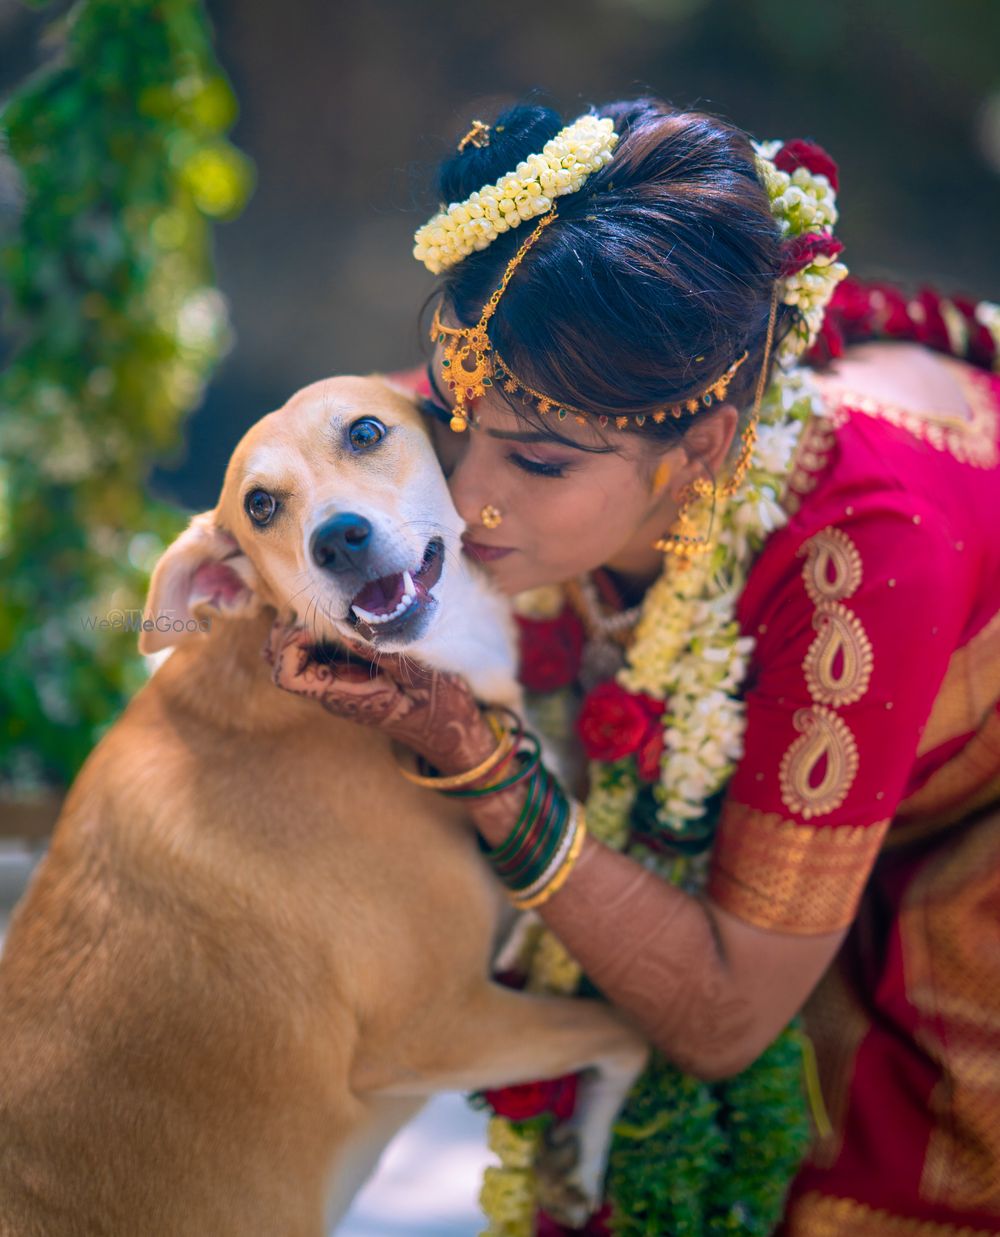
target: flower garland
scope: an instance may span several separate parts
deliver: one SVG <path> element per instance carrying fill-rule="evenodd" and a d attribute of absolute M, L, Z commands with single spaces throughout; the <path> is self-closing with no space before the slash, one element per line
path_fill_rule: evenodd
<path fill-rule="evenodd" d="M 788 520 L 780 502 L 806 420 L 826 413 L 816 382 L 793 362 L 818 339 L 825 304 L 848 271 L 836 259 L 841 247 L 829 231 L 835 221 L 836 165 L 818 147 L 803 142 L 754 144 L 760 173 L 785 238 L 786 270 L 780 291 L 784 302 L 799 307 L 799 320 L 777 353 L 778 367 L 762 403 L 758 436 L 747 474 L 737 493 L 715 513 L 712 551 L 680 572 L 671 561 L 647 595 L 626 665 L 614 680 L 599 684 L 587 695 L 576 726 L 591 764 L 587 825 L 600 842 L 628 852 L 673 884 L 694 891 L 703 885 L 718 803 L 742 753 L 745 719 L 740 690 L 755 641 L 740 634 L 735 609 L 753 559 L 770 533 Z M 583 1231 L 593 1235 L 769 1233 L 779 1217 L 784 1195 L 809 1138 L 802 1085 L 803 1037 L 793 1024 L 751 1067 L 735 1078 L 709 1084 L 685 1075 L 657 1054 L 634 1088 L 614 1132 L 607 1182 L 607 1203 Z M 545 1124 L 567 1104 L 567 1079 L 489 1092 L 483 1097 L 493 1110 L 489 1141 L 501 1164 L 487 1169 L 480 1201 L 490 1225 L 484 1237 L 546 1237 L 566 1231 L 538 1209 L 534 1163 Z M 578 666 L 579 626 L 570 614 L 531 618 L 532 599 L 524 598 L 519 622 L 527 636 L 521 679 L 531 690 L 531 662 L 545 665 L 546 716 L 563 740 L 572 709 L 571 674 L 560 692 L 551 692 L 561 663 Z M 540 924 L 523 951 L 520 965 L 528 990 L 570 994 L 587 985 L 580 968 L 559 941 Z M 562 646 L 562 657 L 538 656 L 539 636 L 546 627 Z"/>
<path fill-rule="evenodd" d="M 474 251 L 486 248 L 500 234 L 548 211 L 555 197 L 578 191 L 588 176 L 608 163 L 619 138 L 611 118 L 584 114 L 545 143 L 543 150 L 518 163 L 514 172 L 471 194 L 465 201 L 449 203 L 416 232 L 413 255 L 437 275 Z"/>

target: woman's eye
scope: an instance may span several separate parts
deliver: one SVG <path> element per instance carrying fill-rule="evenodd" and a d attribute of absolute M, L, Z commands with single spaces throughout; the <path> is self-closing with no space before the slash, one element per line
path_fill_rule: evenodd
<path fill-rule="evenodd" d="M 262 489 L 255 489 L 246 496 L 244 505 L 249 516 L 257 524 L 263 526 L 270 522 L 278 507 L 278 503 L 274 496 Z"/>
<path fill-rule="evenodd" d="M 565 475 L 564 466 L 532 460 L 513 452 L 509 457 L 512 463 L 529 474 L 553 478 L 559 478 Z"/>
<path fill-rule="evenodd" d="M 363 450 L 374 446 L 384 438 L 386 433 L 386 427 L 375 418 L 365 417 L 351 424 L 348 431 L 349 442 L 356 450 Z"/>

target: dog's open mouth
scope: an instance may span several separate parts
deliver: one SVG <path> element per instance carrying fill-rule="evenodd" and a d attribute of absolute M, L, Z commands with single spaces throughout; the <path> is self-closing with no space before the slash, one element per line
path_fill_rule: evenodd
<path fill-rule="evenodd" d="M 380 636 L 397 635 L 433 603 L 430 593 L 441 577 L 444 560 L 444 545 L 441 538 L 434 538 L 427 545 L 419 568 L 414 572 L 406 571 L 371 581 L 352 598 L 349 613 L 350 621 L 369 639 Z"/>

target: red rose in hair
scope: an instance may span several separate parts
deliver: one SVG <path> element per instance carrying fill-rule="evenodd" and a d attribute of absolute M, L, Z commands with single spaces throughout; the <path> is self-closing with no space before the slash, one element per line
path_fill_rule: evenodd
<path fill-rule="evenodd" d="M 827 255 L 834 258 L 844 250 L 843 243 L 831 235 L 815 232 L 806 232 L 782 242 L 782 259 L 781 276 L 787 276 L 802 270 L 809 265 L 820 255 Z"/>
<path fill-rule="evenodd" d="M 521 1121 L 552 1112 L 558 1120 L 566 1120 L 572 1115 L 576 1099 L 578 1074 L 570 1074 L 555 1079 L 515 1085 L 483 1092 L 484 1097 L 496 1115 L 515 1121 Z"/>
<path fill-rule="evenodd" d="M 838 166 L 830 155 L 819 145 L 802 139 L 794 139 L 785 143 L 776 154 L 773 161 L 778 169 L 790 174 L 798 167 L 804 167 L 812 173 L 825 175 L 835 191 L 839 188 Z"/>
<path fill-rule="evenodd" d="M 929 347 L 946 352 L 951 352 L 950 336 L 940 307 L 942 298 L 934 289 L 925 287 L 920 290 L 915 300 L 915 309 L 909 312 L 914 325 L 912 337 Z"/>
<path fill-rule="evenodd" d="M 584 630 L 578 617 L 569 605 L 555 618 L 542 620 L 516 616 L 520 637 L 520 663 L 519 680 L 526 689 L 537 692 L 551 692 L 574 682 L 579 672 L 584 640 Z"/>
<path fill-rule="evenodd" d="M 659 720 L 665 708 L 664 703 L 646 695 L 629 693 L 612 679 L 597 685 L 586 697 L 577 720 L 577 730 L 589 759 L 613 761 L 637 752 L 662 729 Z"/>

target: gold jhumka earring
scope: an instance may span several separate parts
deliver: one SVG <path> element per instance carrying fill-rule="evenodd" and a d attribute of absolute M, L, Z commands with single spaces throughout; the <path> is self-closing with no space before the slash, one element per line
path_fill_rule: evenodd
<path fill-rule="evenodd" d="M 753 408 L 741 436 L 741 445 L 730 479 L 720 488 L 715 482 L 702 478 L 696 479 L 681 490 L 678 514 L 670 531 L 654 543 L 654 548 L 677 557 L 680 566 L 687 566 L 692 560 L 711 550 L 716 500 L 720 497 L 731 497 L 739 490 L 749 468 L 757 439 L 760 409 L 766 383 L 776 319 L 778 296 L 778 286 L 776 282 L 772 292 L 762 365 L 758 377 Z M 690 509 L 700 498 L 711 497 L 713 501 L 707 530 L 700 534 L 696 532 Z"/>

